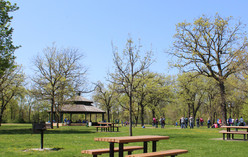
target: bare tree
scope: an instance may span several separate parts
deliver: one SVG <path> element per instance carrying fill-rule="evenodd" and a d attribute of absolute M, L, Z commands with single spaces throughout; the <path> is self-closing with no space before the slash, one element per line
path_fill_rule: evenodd
<path fill-rule="evenodd" d="M 114 94 L 115 96 L 116 94 L 115 89 L 109 85 L 107 89 L 105 88 L 103 83 L 99 82 L 96 84 L 95 95 L 93 96 L 95 101 L 99 103 L 105 108 L 106 108 L 107 112 L 107 116 L 108 117 L 107 119 L 109 123 L 110 121 L 110 115 L 111 109 L 113 105 L 113 102 L 115 98 Z"/>
<path fill-rule="evenodd" d="M 222 110 L 222 118 L 225 125 L 227 117 L 226 112 L 226 93 L 225 82 L 228 77 L 233 74 L 241 70 L 241 66 L 247 57 L 246 49 L 247 47 L 246 33 L 243 30 L 243 25 L 239 21 L 236 25 L 231 18 L 223 18 L 216 14 L 215 18 L 209 18 L 205 16 L 201 17 L 197 19 L 192 23 L 183 22 L 178 24 L 176 29 L 177 33 L 175 34 L 174 51 L 171 53 L 179 59 L 179 62 L 174 65 L 181 68 L 187 71 L 194 71 L 198 72 L 198 74 L 213 78 L 217 81 L 219 87 L 220 93 L 221 101 L 220 105 Z"/>
<path fill-rule="evenodd" d="M 127 40 L 126 49 L 124 49 L 122 53 L 118 53 L 118 49 L 113 47 L 113 53 L 115 69 L 115 73 L 110 74 L 110 75 L 112 79 L 113 83 L 120 87 L 120 91 L 126 94 L 129 98 L 129 120 L 130 126 L 129 131 L 129 135 L 132 136 L 132 113 L 133 93 L 139 84 L 134 85 L 135 77 L 142 71 L 146 69 L 148 69 L 152 62 L 151 59 L 152 52 L 151 50 L 146 52 L 144 58 L 141 58 L 140 54 L 141 49 L 141 45 L 137 45 L 139 47 L 133 46 L 133 41 L 131 38 Z"/>
<path fill-rule="evenodd" d="M 51 102 L 51 128 L 53 128 L 53 113 L 56 106 L 56 111 L 59 111 L 61 105 L 65 97 L 71 95 L 81 88 L 85 85 L 85 81 L 86 69 L 80 64 L 82 59 L 83 55 L 79 53 L 77 49 L 59 49 L 53 45 L 52 47 L 47 47 L 43 52 L 45 56 L 37 56 L 34 61 L 35 68 L 35 75 L 32 80 L 34 81 L 36 88 L 38 92 L 37 93 L 43 100 L 47 100 Z M 57 104 L 57 106 L 54 105 Z M 57 121 L 58 123 L 58 118 Z"/>

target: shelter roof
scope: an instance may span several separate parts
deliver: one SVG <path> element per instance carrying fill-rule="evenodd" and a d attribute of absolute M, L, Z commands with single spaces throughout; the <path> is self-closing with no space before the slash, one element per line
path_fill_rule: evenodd
<path fill-rule="evenodd" d="M 93 103 L 93 101 L 87 99 L 81 96 L 77 95 L 75 96 L 74 96 L 66 101 L 69 102 L 79 102 L 83 103 L 84 102 Z"/>
<path fill-rule="evenodd" d="M 63 105 L 60 112 L 69 113 L 104 113 L 106 112 L 102 110 L 95 107 L 96 106 L 91 105 L 75 104 L 66 104 L 64 105 Z"/>

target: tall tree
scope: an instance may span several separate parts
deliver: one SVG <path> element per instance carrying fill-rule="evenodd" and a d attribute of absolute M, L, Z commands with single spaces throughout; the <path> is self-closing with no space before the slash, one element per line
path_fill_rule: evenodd
<path fill-rule="evenodd" d="M 141 47 L 141 45 L 135 46 L 133 45 L 133 41 L 131 38 L 127 40 L 126 48 L 120 53 L 117 48 L 113 48 L 113 53 L 115 69 L 115 73 L 114 73 L 110 75 L 112 79 L 112 80 L 116 85 L 121 87 L 120 91 L 126 94 L 129 98 L 129 124 L 130 122 L 129 129 L 129 135 L 132 136 L 132 113 L 133 93 L 137 87 L 134 83 L 136 76 L 140 73 L 146 69 L 148 69 L 152 62 L 151 59 L 152 52 L 151 50 L 146 52 L 144 57 L 142 59 L 140 55 Z"/>
<path fill-rule="evenodd" d="M 45 100 L 50 101 L 51 105 L 51 128 L 53 128 L 53 115 L 55 106 L 58 112 L 59 108 L 59 105 L 63 102 L 63 98 L 73 93 L 84 85 L 85 85 L 85 80 L 86 70 L 80 63 L 82 56 L 77 49 L 59 49 L 54 45 L 51 47 L 47 47 L 44 51 L 44 57 L 40 56 L 37 56 L 34 61 L 35 68 L 35 75 L 33 78 L 37 90 L 37 94 Z M 57 106 L 54 105 L 57 104 Z"/>
<path fill-rule="evenodd" d="M 0 108 L 1 106 L 0 115 L 0 125 L 1 127 L 2 117 L 4 112 L 6 108 L 10 103 L 17 95 L 22 93 L 23 89 L 24 76 L 21 71 L 21 67 L 12 67 L 10 68 L 5 70 L 4 75 L 3 74 L 0 78 Z"/>
<path fill-rule="evenodd" d="M 8 1 L 1 0 L 0 3 L 0 76 L 4 75 L 4 72 L 10 68 L 13 67 L 14 63 L 15 56 L 14 55 L 14 51 L 19 47 L 13 45 L 12 38 L 13 29 L 10 25 L 10 23 L 13 18 L 13 17 L 8 14 L 19 9 L 16 4 L 13 5 Z"/>
<path fill-rule="evenodd" d="M 178 24 L 176 28 L 177 33 L 175 34 L 174 51 L 171 53 L 179 59 L 179 62 L 175 64 L 175 65 L 188 71 L 194 71 L 198 72 L 198 74 L 213 78 L 217 81 L 220 93 L 221 101 L 220 105 L 222 112 L 222 118 L 225 125 L 227 117 L 226 112 L 226 95 L 225 82 L 228 77 L 233 74 L 241 70 L 242 66 L 241 66 L 247 58 L 246 49 L 248 45 L 247 43 L 246 34 L 243 30 L 243 26 L 241 22 L 235 23 L 231 17 L 223 18 L 216 14 L 215 18 L 209 18 L 205 16 L 201 17 L 197 19 L 192 23 L 183 22 Z"/>
<path fill-rule="evenodd" d="M 111 109 L 113 105 L 114 97 L 114 95 L 116 95 L 115 89 L 109 85 L 107 89 L 105 88 L 103 83 L 99 81 L 96 85 L 95 94 L 93 97 L 95 101 L 101 104 L 107 111 L 107 121 L 110 122 L 110 115 Z"/>

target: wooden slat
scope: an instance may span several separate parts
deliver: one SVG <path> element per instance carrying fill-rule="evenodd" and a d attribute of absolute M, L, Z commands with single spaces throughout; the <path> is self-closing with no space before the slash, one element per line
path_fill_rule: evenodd
<path fill-rule="evenodd" d="M 248 134 L 248 132 L 244 131 L 233 131 L 227 132 L 229 131 L 221 130 L 223 131 L 219 131 L 219 133 L 232 134 Z"/>
<path fill-rule="evenodd" d="M 110 128 L 110 126 L 94 126 L 97 128 Z"/>
<path fill-rule="evenodd" d="M 227 128 L 240 129 L 248 129 L 248 126 L 221 126 L 221 128 Z"/>
<path fill-rule="evenodd" d="M 105 148 L 107 149 L 101 149 L 85 150 L 81 151 L 82 154 L 87 154 L 96 155 L 100 155 L 105 153 L 109 153 L 110 152 L 109 148 Z M 144 148 L 141 146 L 127 146 L 123 148 L 123 151 L 129 151 L 140 150 Z M 114 152 L 118 152 L 119 150 L 119 149 L 117 146 L 115 149 L 114 147 Z"/>
<path fill-rule="evenodd" d="M 125 157 L 163 157 L 168 156 L 181 154 L 186 153 L 189 151 L 187 150 L 175 149 L 177 150 L 169 150 L 157 152 L 148 153 L 138 154 L 128 155 Z"/>
<path fill-rule="evenodd" d="M 169 139 L 169 136 L 152 136 L 146 135 L 148 136 L 132 136 L 116 137 L 110 137 L 96 138 L 93 140 L 98 141 L 113 142 L 118 143 L 122 143 L 137 142 L 155 141 L 163 140 L 168 139 Z"/>

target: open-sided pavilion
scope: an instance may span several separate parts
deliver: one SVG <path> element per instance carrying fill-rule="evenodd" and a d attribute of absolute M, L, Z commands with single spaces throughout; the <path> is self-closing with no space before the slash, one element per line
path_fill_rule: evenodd
<path fill-rule="evenodd" d="M 99 113 L 102 117 L 102 121 L 104 121 L 104 115 L 106 112 L 92 105 L 93 101 L 87 99 L 83 97 L 79 94 L 71 98 L 64 103 L 60 108 L 59 112 L 60 118 L 60 122 L 63 122 L 64 116 L 64 114 L 70 114 L 70 120 L 72 119 L 72 115 L 75 114 L 81 114 L 85 115 L 85 121 L 88 114 L 90 117 L 89 121 L 92 122 L 92 114 L 98 115 Z M 52 110 L 48 111 L 49 115 L 49 120 L 50 122 L 51 111 Z M 55 117 L 55 110 L 54 108 L 53 116 Z"/>

